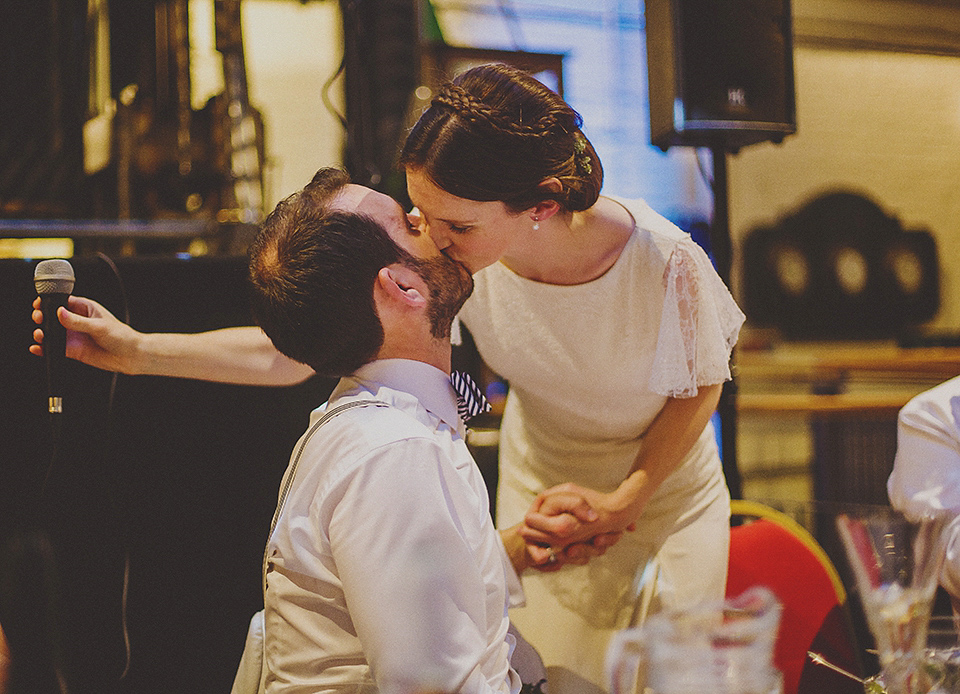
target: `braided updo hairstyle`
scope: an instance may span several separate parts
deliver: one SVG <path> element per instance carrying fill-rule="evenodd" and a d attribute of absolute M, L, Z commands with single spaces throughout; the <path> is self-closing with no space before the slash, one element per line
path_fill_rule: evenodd
<path fill-rule="evenodd" d="M 440 188 L 455 196 L 478 201 L 502 201 L 512 213 L 518 213 L 546 200 L 555 200 L 565 211 L 582 211 L 592 206 L 599 196 L 603 178 L 602 165 L 593 147 L 580 130 L 583 118 L 554 92 L 525 72 L 504 64 L 488 64 L 468 70 L 441 89 L 411 131 L 400 155 L 400 165 L 407 169 L 421 169 Z M 554 192 L 539 188 L 539 184 L 551 177 L 560 180 L 562 191 Z"/>

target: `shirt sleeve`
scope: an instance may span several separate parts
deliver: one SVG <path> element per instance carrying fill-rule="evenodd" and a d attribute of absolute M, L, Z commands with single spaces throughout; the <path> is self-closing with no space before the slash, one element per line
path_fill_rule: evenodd
<path fill-rule="evenodd" d="M 947 510 L 960 515 L 960 378 L 956 378 L 912 399 L 900 412 L 898 418 L 897 450 L 893 469 L 887 483 L 889 496 L 893 506 L 907 514 L 917 516 L 932 511 Z"/>
<path fill-rule="evenodd" d="M 729 359 L 745 317 L 711 263 L 704 250 L 689 237 L 679 241 L 668 260 L 663 279 L 665 291 L 661 322 L 649 386 L 656 393 L 669 397 L 691 397 L 697 394 L 699 386 L 718 384 L 730 379 Z"/>
<path fill-rule="evenodd" d="M 914 518 L 945 510 L 955 516 L 960 516 L 960 376 L 915 397 L 901 411 L 898 417 L 897 450 L 893 469 L 887 483 L 888 494 L 893 507 Z M 951 595 L 960 597 L 960 535 L 948 543 L 947 558 L 941 576 L 941 582 Z"/>
<path fill-rule="evenodd" d="M 493 689 L 481 672 L 481 659 L 493 656 L 490 649 L 510 649 L 506 642 L 491 643 L 488 631 L 490 593 L 468 536 L 478 520 L 469 516 L 477 505 L 464 497 L 465 491 L 446 480 L 439 450 L 428 440 L 414 439 L 383 448 L 358 470 L 344 489 L 329 526 L 330 540 L 351 618 L 380 691 L 385 694 L 414 691 L 473 692 L 509 691 L 505 678 L 502 688 Z M 505 596 L 499 595 L 501 611 Z"/>
<path fill-rule="evenodd" d="M 514 567 L 504 546 L 501 537 L 498 532 L 497 537 L 502 552 L 506 583 L 508 605 L 510 608 L 523 607 L 526 605 L 526 598 L 523 590 L 521 578 Z"/>

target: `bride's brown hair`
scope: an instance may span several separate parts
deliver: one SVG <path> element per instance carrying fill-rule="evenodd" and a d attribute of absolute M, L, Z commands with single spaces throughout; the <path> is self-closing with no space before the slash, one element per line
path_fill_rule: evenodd
<path fill-rule="evenodd" d="M 502 64 L 489 64 L 470 69 L 442 88 L 410 132 L 400 156 L 401 167 L 421 170 L 442 189 L 456 196 L 477 201 L 502 201 L 513 213 L 523 211 L 545 200 L 555 200 L 566 211 L 582 211 L 592 206 L 599 196 L 603 178 L 602 165 L 592 145 L 581 132 L 582 117 L 554 92 L 530 75 L 514 67 Z M 540 183 L 552 176 L 560 181 L 562 190 L 555 192 L 540 187 Z"/>

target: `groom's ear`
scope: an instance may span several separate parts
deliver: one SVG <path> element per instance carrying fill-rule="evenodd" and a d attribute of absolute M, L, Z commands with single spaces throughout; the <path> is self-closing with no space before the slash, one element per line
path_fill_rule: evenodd
<path fill-rule="evenodd" d="M 424 308 L 427 304 L 428 291 L 425 283 L 418 273 L 412 269 L 401 264 L 393 264 L 381 269 L 377 275 L 376 286 L 383 292 L 386 299 L 407 308 Z"/>

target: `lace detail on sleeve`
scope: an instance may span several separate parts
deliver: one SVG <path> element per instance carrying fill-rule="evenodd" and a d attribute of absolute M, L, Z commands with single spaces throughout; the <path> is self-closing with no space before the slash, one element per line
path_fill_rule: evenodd
<path fill-rule="evenodd" d="M 664 274 L 665 296 L 653 368 L 649 384 L 650 390 L 668 397 L 691 397 L 697 394 L 699 386 L 717 384 L 730 379 L 729 359 L 745 317 L 733 299 L 728 289 L 714 269 L 705 252 L 691 239 L 685 239 L 677 245 L 668 262 Z"/>

